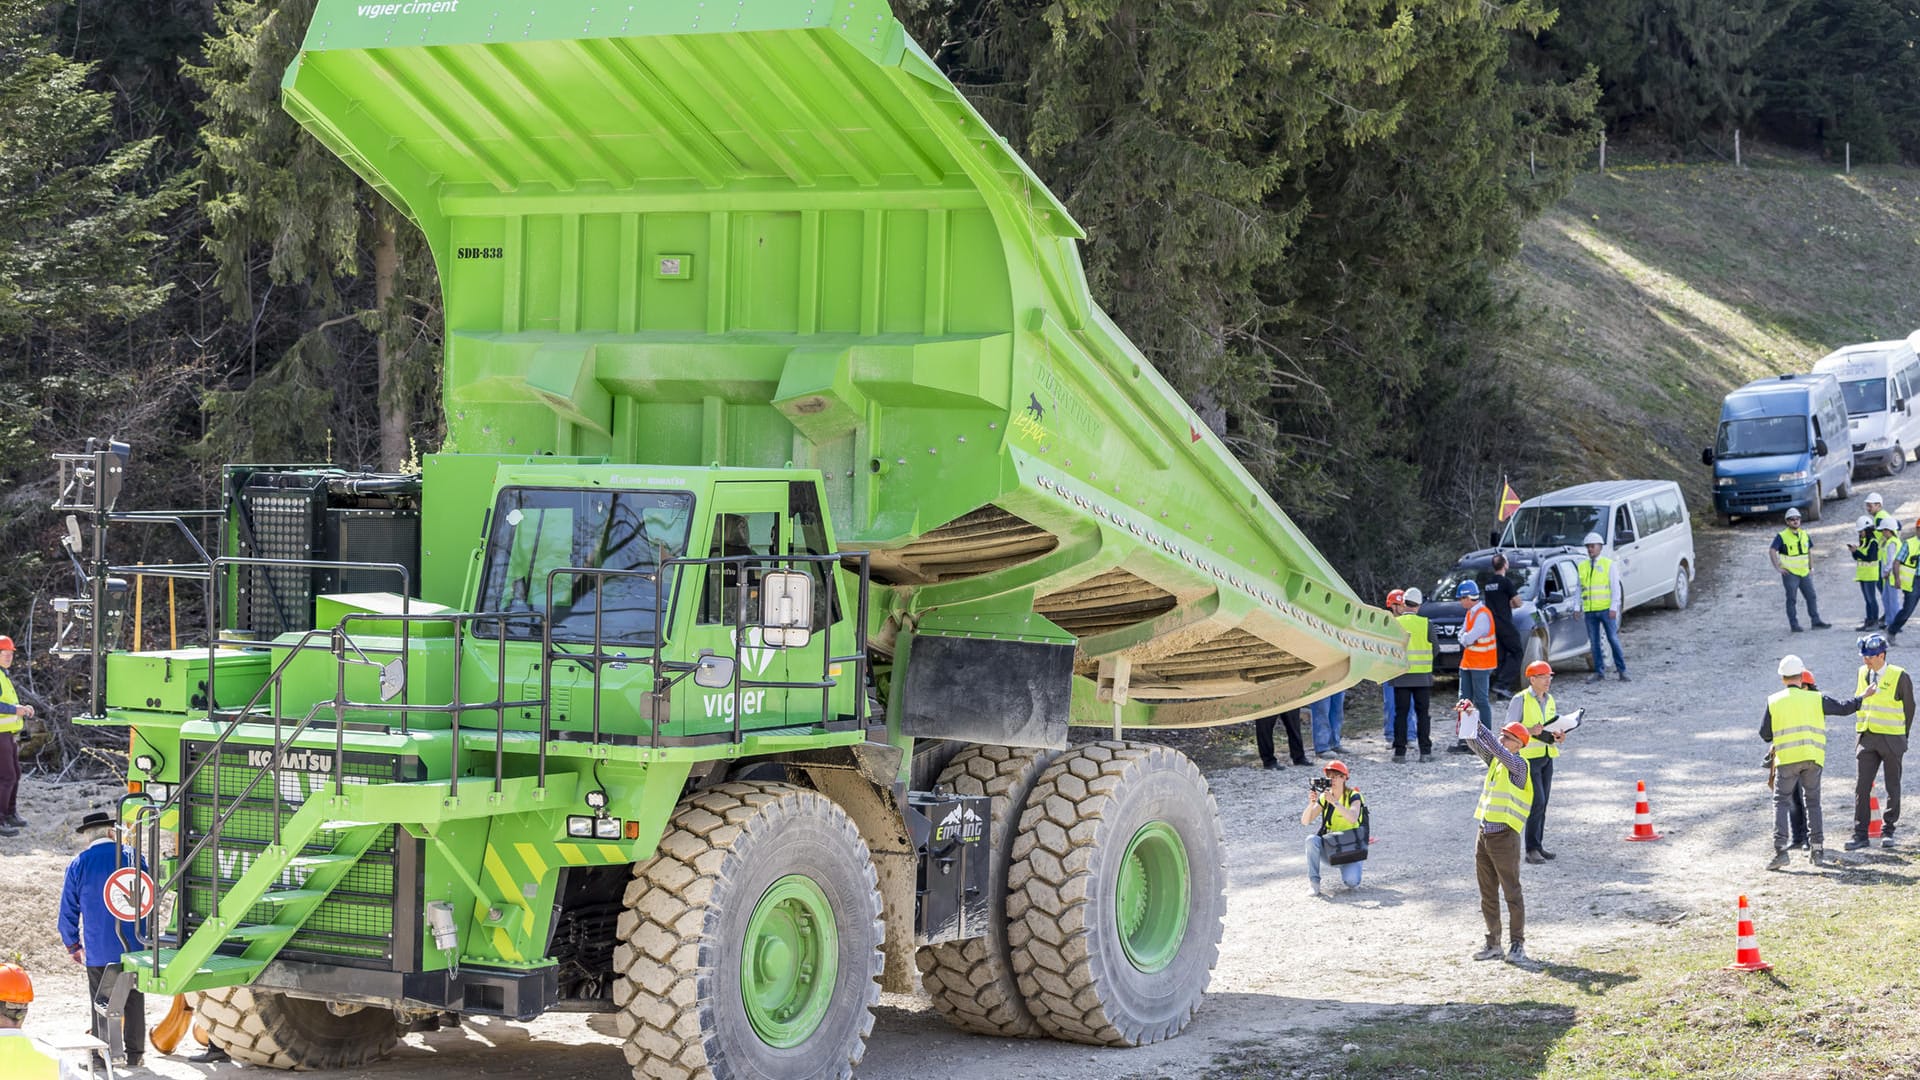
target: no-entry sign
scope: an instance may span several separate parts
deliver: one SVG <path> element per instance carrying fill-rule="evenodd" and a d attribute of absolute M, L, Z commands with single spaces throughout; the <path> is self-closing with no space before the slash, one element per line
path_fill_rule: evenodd
<path fill-rule="evenodd" d="M 154 883 L 146 872 L 135 867 L 122 867 L 111 874 L 103 886 L 103 900 L 108 911 L 117 919 L 124 922 L 132 922 L 147 916 L 152 910 L 154 898 Z"/>

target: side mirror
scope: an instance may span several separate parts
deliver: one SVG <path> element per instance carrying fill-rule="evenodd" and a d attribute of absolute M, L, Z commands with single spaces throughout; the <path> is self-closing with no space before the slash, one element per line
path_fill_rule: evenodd
<path fill-rule="evenodd" d="M 1827 442 L 1822 438 L 1816 438 L 1814 444 L 1814 451 L 1817 456 L 1823 457 L 1828 455 L 1829 449 Z"/>
<path fill-rule="evenodd" d="M 731 686 L 735 676 L 736 662 L 733 658 L 707 653 L 700 657 L 693 673 L 692 680 L 697 686 L 708 689 L 723 689 Z"/>
<path fill-rule="evenodd" d="M 1564 602 L 1565 598 L 1565 594 L 1557 589 L 1549 589 L 1544 593 L 1543 602 L 1550 604 L 1554 604 Z"/>
<path fill-rule="evenodd" d="M 760 622 L 764 644 L 771 647 L 802 647 L 810 643 L 813 609 L 812 594 L 813 580 L 811 576 L 800 571 L 782 570 L 766 572 L 761 581 L 762 612 Z"/>
<path fill-rule="evenodd" d="M 1710 448 L 1704 448 L 1701 452 L 1701 461 L 1703 465 L 1710 466 L 1714 463 L 1714 451 Z"/>

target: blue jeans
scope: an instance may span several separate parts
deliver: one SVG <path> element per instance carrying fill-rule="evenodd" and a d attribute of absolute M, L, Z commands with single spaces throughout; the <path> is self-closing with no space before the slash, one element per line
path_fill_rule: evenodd
<path fill-rule="evenodd" d="M 1888 625 L 1892 623 L 1903 606 L 1906 594 L 1894 584 L 1888 583 L 1883 585 L 1882 602 L 1882 616 Z"/>
<path fill-rule="evenodd" d="M 1318 885 L 1321 879 L 1321 872 L 1323 840 L 1318 834 L 1306 837 L 1305 852 L 1309 878 L 1313 884 Z M 1356 861 L 1338 867 L 1343 883 L 1349 887 L 1356 887 L 1361 883 L 1364 861 Z"/>
<path fill-rule="evenodd" d="M 1312 741 L 1314 753 L 1324 755 L 1341 742 L 1344 717 L 1344 690 L 1310 704 Z"/>
<path fill-rule="evenodd" d="M 1880 614 L 1880 598 L 1883 586 L 1877 581 L 1858 581 L 1863 596 L 1865 611 L 1864 622 L 1870 625 L 1882 623 L 1882 618 Z"/>
<path fill-rule="evenodd" d="M 1489 695 L 1493 669 L 1471 670 L 1462 668 L 1460 672 L 1460 695 L 1471 702 L 1479 712 L 1481 725 L 1497 731 L 1504 725 L 1495 718 L 1491 710 Z"/>
<path fill-rule="evenodd" d="M 1785 597 L 1786 611 L 1790 627 L 1797 629 L 1799 625 L 1796 600 L 1798 596 L 1804 596 L 1810 620 L 1815 624 L 1823 623 L 1817 608 L 1817 598 L 1810 575 L 1800 575 L 1782 572 L 1781 577 Z"/>
<path fill-rule="evenodd" d="M 1383 683 L 1381 687 L 1383 691 L 1384 703 L 1384 715 L 1383 736 L 1385 741 L 1390 744 L 1394 741 L 1396 722 L 1395 710 L 1396 696 L 1395 688 L 1391 684 Z"/>
<path fill-rule="evenodd" d="M 1601 645 L 1603 635 L 1610 646 L 1616 670 L 1624 674 L 1626 669 L 1617 628 L 1617 620 L 1609 610 L 1585 612 L 1585 619 L 1590 645 L 1592 664 L 1595 672 L 1603 674 L 1605 670 Z"/>

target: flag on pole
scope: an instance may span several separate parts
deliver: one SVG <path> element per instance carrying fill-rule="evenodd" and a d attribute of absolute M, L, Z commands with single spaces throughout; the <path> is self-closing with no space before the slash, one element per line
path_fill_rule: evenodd
<path fill-rule="evenodd" d="M 1505 522 L 1520 507 L 1522 500 L 1503 477 L 1503 488 L 1500 500 L 1498 521 Z"/>

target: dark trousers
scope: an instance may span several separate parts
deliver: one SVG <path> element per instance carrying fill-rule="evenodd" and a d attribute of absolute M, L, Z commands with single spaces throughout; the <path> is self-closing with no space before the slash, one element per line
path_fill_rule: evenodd
<path fill-rule="evenodd" d="M 1277 764 L 1273 734 L 1276 718 L 1283 724 L 1288 745 L 1290 761 L 1296 765 L 1306 765 L 1301 722 L 1301 710 L 1294 709 L 1260 717 L 1255 720 L 1255 735 L 1260 758 L 1264 764 Z"/>
<path fill-rule="evenodd" d="M 1492 680 L 1492 688 L 1511 694 L 1518 690 L 1521 671 L 1521 663 L 1524 653 L 1523 640 L 1518 631 L 1509 623 L 1503 626 L 1496 622 L 1497 665 Z"/>
<path fill-rule="evenodd" d="M 8 732 L 0 735 L 0 820 L 17 814 L 17 794 L 20 776 L 20 766 L 15 734 Z"/>
<path fill-rule="evenodd" d="M 1870 820 L 1870 801 L 1876 772 L 1884 771 L 1887 800 L 1883 808 L 1883 831 L 1885 836 L 1892 836 L 1900 815 L 1900 789 L 1903 761 L 1907 736 L 1860 732 L 1858 745 L 1853 838 L 1857 840 L 1867 839 Z"/>
<path fill-rule="evenodd" d="M 1431 752 L 1431 724 L 1429 712 L 1430 687 L 1395 687 L 1395 716 L 1393 745 L 1396 754 L 1402 754 L 1407 750 L 1408 736 L 1408 710 L 1412 711 L 1417 727 L 1416 731 L 1418 748 L 1422 754 Z"/>
<path fill-rule="evenodd" d="M 1808 836 L 1813 849 L 1822 849 L 1824 842 L 1823 816 L 1820 801 L 1822 767 L 1812 762 L 1798 762 L 1778 767 L 1775 774 L 1775 822 L 1774 843 L 1777 851 L 1787 850 L 1791 842 L 1791 824 L 1796 792 L 1803 793 L 1807 816 Z"/>
<path fill-rule="evenodd" d="M 1858 583 L 1862 592 L 1865 607 L 1864 622 L 1871 625 L 1884 625 L 1880 610 L 1880 598 L 1884 589 L 1878 580 L 1873 581 L 1862 581 Z"/>
<path fill-rule="evenodd" d="M 1810 620 L 1814 623 L 1822 622 L 1817 606 L 1817 598 L 1810 576 L 1783 572 L 1781 576 L 1785 597 L 1786 611 L 1790 627 L 1797 629 L 1799 625 L 1796 601 L 1798 597 L 1804 596 Z"/>
<path fill-rule="evenodd" d="M 93 1012 L 92 1033 L 111 1048 L 115 1043 L 114 1034 L 107 1024 L 107 1010 L 117 980 L 123 977 L 131 981 L 135 976 L 122 970 L 118 965 L 86 967 Z M 142 1057 L 146 1047 L 146 1031 L 143 994 L 136 987 L 127 995 L 122 1015 L 123 1054 L 130 1060 Z"/>
<path fill-rule="evenodd" d="M 1526 823 L 1524 837 L 1526 851 L 1543 851 L 1544 820 L 1548 804 L 1553 773 L 1554 759 L 1543 756 L 1527 759 L 1534 791 L 1533 799 Z"/>
<path fill-rule="evenodd" d="M 1508 938 L 1512 946 L 1524 945 L 1524 906 L 1520 880 L 1522 836 L 1503 825 L 1492 832 L 1481 830 L 1475 848 L 1476 872 L 1488 945 L 1498 947 L 1501 939 L 1500 894 L 1504 893 L 1508 909 L 1510 928 Z"/>
<path fill-rule="evenodd" d="M 1794 850 L 1808 844 L 1808 830 L 1807 809 L 1803 790 L 1796 789 L 1792 792 L 1789 818 L 1790 822 L 1790 845 Z"/>
<path fill-rule="evenodd" d="M 1915 609 L 1916 605 L 1920 605 L 1920 587 L 1904 595 L 1904 600 L 1897 618 L 1889 617 L 1888 634 L 1897 634 L 1902 631 Z"/>

